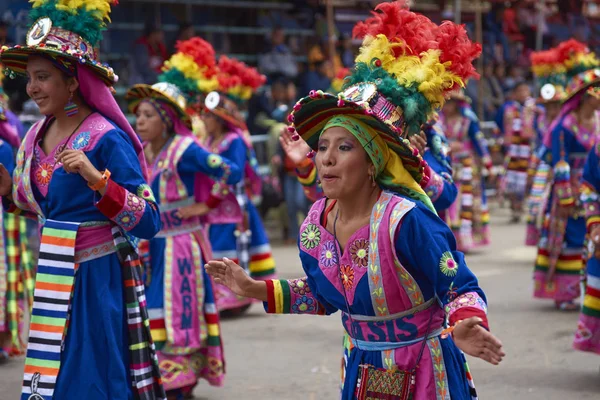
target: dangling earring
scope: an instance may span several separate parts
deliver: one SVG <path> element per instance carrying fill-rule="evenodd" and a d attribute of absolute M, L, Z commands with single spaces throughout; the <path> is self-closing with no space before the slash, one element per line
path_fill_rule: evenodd
<path fill-rule="evenodd" d="M 165 128 L 162 133 L 162 138 L 165 139 L 168 137 L 168 133 L 167 128 Z"/>
<path fill-rule="evenodd" d="M 65 105 L 64 110 L 66 114 L 67 117 L 71 117 L 77 114 L 79 111 L 78 105 L 72 100 L 73 98 L 73 93 L 70 93 L 70 96 L 67 104 Z"/>
<path fill-rule="evenodd" d="M 376 185 L 375 175 L 373 174 L 371 174 L 370 177 L 372 182 L 372 186 L 375 187 Z"/>
<path fill-rule="evenodd" d="M 316 182 L 319 186 L 321 184 L 321 180 L 319 179 L 317 179 Z"/>

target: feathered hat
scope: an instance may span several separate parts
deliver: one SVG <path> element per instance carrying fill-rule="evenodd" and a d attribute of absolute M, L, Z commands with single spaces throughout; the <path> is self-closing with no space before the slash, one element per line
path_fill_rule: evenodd
<path fill-rule="evenodd" d="M 343 92 L 336 95 L 315 90 L 297 103 L 289 117 L 290 130 L 294 130 L 315 150 L 321 131 L 331 117 L 342 114 L 351 115 L 372 127 L 386 140 L 387 144 L 403 158 L 406 167 L 417 182 L 421 181 L 422 169 L 419 156 L 414 154 L 406 138 L 410 135 L 419 133 L 422 125 L 429 119 L 435 109 L 442 106 L 448 93 L 463 86 L 468 78 L 478 76 L 471 62 L 481 53 L 481 46 L 470 41 L 464 27 L 447 21 L 439 25 L 422 15 L 409 11 L 405 1 L 378 4 L 371 18 L 354 26 L 353 37 L 364 39 L 355 66 L 345 83 Z"/>
<path fill-rule="evenodd" d="M 534 75 L 537 78 L 540 89 L 540 96 L 538 99 L 538 103 L 560 102 L 566 100 L 567 94 L 565 87 L 567 79 L 566 74 L 566 69 L 560 58 L 560 54 L 557 47 L 548 50 L 533 52 L 530 57 L 531 63 L 531 68 Z"/>
<path fill-rule="evenodd" d="M 39 54 L 47 56 L 62 70 L 74 73 L 77 63 L 85 64 L 95 73 L 100 76 L 107 85 L 111 86 L 119 79 L 111 67 L 98 61 L 97 54 L 97 46 L 110 19 L 111 5 L 117 4 L 117 0 L 29 0 L 33 5 L 29 15 L 33 22 L 26 36 L 26 46 L 17 45 L 12 48 L 4 47 L 0 50 L 0 62 L 5 65 L 7 75 L 19 74 L 24 75 L 26 71 L 27 60 L 30 55 Z"/>
<path fill-rule="evenodd" d="M 205 103 L 206 110 L 216 115 L 234 126 L 245 129 L 245 122 L 239 114 L 239 107 L 249 100 L 254 93 L 262 86 L 266 83 L 266 77 L 262 75 L 255 69 L 238 60 L 224 56 L 220 56 L 217 66 L 217 77 L 218 87 L 206 96 Z"/>
<path fill-rule="evenodd" d="M 580 93 L 586 91 L 595 96 L 600 96 L 600 90 L 596 87 L 600 85 L 600 61 L 592 51 L 584 44 L 573 39 L 563 42 L 557 47 L 558 59 L 564 66 L 567 79 L 567 96 L 566 101 Z"/>
<path fill-rule="evenodd" d="M 200 96 L 219 86 L 216 77 L 216 70 L 215 52 L 211 44 L 200 38 L 195 37 L 185 41 L 181 41 L 176 44 L 177 52 L 163 64 L 163 73 L 158 77 L 159 82 L 153 85 L 142 84 L 134 85 L 127 93 L 125 98 L 128 103 L 130 112 L 134 112 L 141 101 L 147 98 L 153 98 L 168 103 L 176 112 L 188 128 L 192 127 L 191 119 L 187 111 L 188 104 L 197 102 Z"/>

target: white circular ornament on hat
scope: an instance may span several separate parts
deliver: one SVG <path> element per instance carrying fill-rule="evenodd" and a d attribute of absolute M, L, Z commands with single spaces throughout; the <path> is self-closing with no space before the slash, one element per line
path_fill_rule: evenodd
<path fill-rule="evenodd" d="M 556 94 L 556 89 L 554 85 L 548 83 L 543 86 L 542 87 L 540 91 L 541 97 L 545 100 L 549 100 L 553 99 Z"/>
<path fill-rule="evenodd" d="M 345 100 L 350 101 L 356 103 L 362 103 L 370 101 L 377 92 L 377 87 L 374 83 L 365 82 L 363 83 L 359 83 L 350 87 L 344 91 L 343 96 Z"/>
<path fill-rule="evenodd" d="M 51 19 L 47 17 L 44 17 L 39 19 L 32 25 L 27 34 L 26 42 L 28 46 L 35 46 L 39 44 L 44 41 L 50 32 L 52 27 L 52 23 Z"/>
<path fill-rule="evenodd" d="M 207 96 L 205 100 L 205 105 L 208 109 L 212 110 L 219 106 L 220 100 L 220 96 L 218 92 L 212 92 L 207 95 Z"/>

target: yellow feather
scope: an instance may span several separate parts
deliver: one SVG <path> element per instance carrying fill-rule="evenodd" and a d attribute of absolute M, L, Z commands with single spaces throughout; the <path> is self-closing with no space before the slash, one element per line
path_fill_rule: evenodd
<path fill-rule="evenodd" d="M 84 9 L 89 12 L 94 12 L 96 18 L 100 21 L 106 21 L 110 22 L 111 2 L 107 0 L 57 0 L 56 5 L 56 9 L 73 14 L 77 14 L 77 10 Z M 30 0 L 34 9 L 47 3 L 49 0 Z"/>
<path fill-rule="evenodd" d="M 176 53 L 168 60 L 164 64 L 163 69 L 169 70 L 173 68 L 178 70 L 187 78 L 194 80 L 202 80 L 206 79 L 204 72 L 206 71 L 206 67 L 203 66 L 201 67 L 197 64 L 192 56 L 182 53 Z"/>

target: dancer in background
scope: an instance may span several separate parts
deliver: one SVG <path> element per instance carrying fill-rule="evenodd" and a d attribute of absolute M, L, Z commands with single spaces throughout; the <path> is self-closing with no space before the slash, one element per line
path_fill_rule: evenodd
<path fill-rule="evenodd" d="M 531 97 L 531 90 L 526 82 L 522 81 L 515 84 L 513 91 L 513 100 L 504 107 L 503 120 L 503 129 L 504 145 L 507 150 L 506 163 L 503 181 L 503 194 L 507 196 L 510 204 L 512 222 L 519 222 L 523 214 L 527 182 L 527 174 L 532 151 L 532 145 L 535 141 L 536 133 L 534 126 L 537 112 L 535 102 Z"/>
<path fill-rule="evenodd" d="M 600 137 L 600 118 L 598 114 L 598 100 L 587 90 L 590 78 L 594 77 L 600 62 L 585 44 L 572 40 L 560 44 L 557 49 L 561 61 L 565 67 L 568 80 L 567 89 L 568 96 L 563 105 L 560 113 L 549 128 L 543 143 L 545 150 L 542 158 L 552 169 L 551 193 L 544 206 L 544 220 L 540 237 L 535 265 L 534 280 L 535 284 L 534 297 L 554 300 L 556 307 L 562 310 L 578 310 L 579 306 L 573 301 L 580 296 L 580 274 L 583 267 L 584 242 L 586 231 L 584 211 L 579 198 L 583 169 L 586 158 Z"/>
<path fill-rule="evenodd" d="M 470 42 L 464 28 L 447 22 L 438 26 L 425 17 L 408 11 L 404 2 L 378 4 L 376 14 L 355 28 L 354 35 L 365 39 L 345 92 L 335 95 L 316 91 L 299 101 L 290 118 L 292 126 L 316 153 L 315 159 L 326 197 L 316 202 L 302 226 L 299 244 L 301 262 L 306 276 L 300 279 L 255 281 L 240 266 L 229 260 L 211 261 L 207 267 L 210 274 L 239 294 L 263 300 L 268 313 L 325 315 L 340 311 L 345 332 L 341 400 L 380 398 L 413 399 L 467 399 L 477 397 L 462 350 L 497 365 L 503 357 L 502 345 L 488 330 L 485 297 L 474 276 L 465 263 L 463 254 L 457 251 L 451 230 L 436 215 L 430 200 L 420 186 L 426 164 L 402 136 L 418 134 L 433 112 L 433 103 L 443 104 L 446 90 L 461 83 L 475 72 L 470 63 L 480 53 L 480 47 Z M 395 53 L 396 43 L 406 43 L 407 52 Z M 442 334 L 447 320 L 453 335 Z M 418 104 L 411 115 L 404 110 Z M 424 81 L 425 77 L 441 78 Z"/>
<path fill-rule="evenodd" d="M 28 247 L 25 219 L 14 214 L 1 212 L 0 217 L 0 361 L 9 357 L 23 354 L 26 346 L 23 342 L 25 306 L 31 307 L 33 303 L 33 289 L 34 283 L 32 254 Z M 3 72 L 0 68 L 0 162 L 12 176 L 15 165 L 15 155 L 20 143 L 18 128 L 8 114 L 8 99 L 2 89 Z"/>
<path fill-rule="evenodd" d="M 0 193 L 5 211 L 39 218 L 42 225 L 41 242 L 21 399 L 161 399 L 165 398 L 153 343 L 150 334 L 142 276 L 135 237 L 151 239 L 160 229 L 159 211 L 147 183 L 147 170 L 141 143 L 115 101 L 110 89 L 117 79 L 111 68 L 98 62 L 95 51 L 109 17 L 111 2 L 101 0 L 69 2 L 69 7 L 58 1 L 36 1 L 29 15 L 34 22 L 28 33 L 26 45 L 1 49 L 0 61 L 11 73 L 28 76 L 27 93 L 37 104 L 45 118 L 31 127 L 18 151 L 13 180 L 5 167 L 0 167 Z"/>
<path fill-rule="evenodd" d="M 260 194 L 261 180 L 257 170 L 257 164 L 247 128 L 239 109 L 264 82 L 265 78 L 254 69 L 239 61 L 222 56 L 217 64 L 219 89 L 206 95 L 203 119 L 207 135 L 204 145 L 208 150 L 230 160 L 244 173 L 241 181 L 228 189 L 228 193 L 213 210 L 202 209 L 202 203 L 182 208 L 180 212 L 185 216 L 204 215 L 209 226 L 209 236 L 213 251 L 213 258 L 218 259 L 225 257 L 236 260 L 255 278 L 268 279 L 275 274 L 275 262 L 272 257 L 270 244 L 259 214 L 251 199 Z M 225 287 L 217 284 L 216 289 L 216 301 L 219 312 L 227 311 L 238 313 L 245 311 L 251 305 L 251 300 L 238 296 Z"/>
<path fill-rule="evenodd" d="M 157 202 L 160 206 L 162 227 L 156 237 L 140 245 L 146 272 L 146 295 L 152 336 L 155 341 L 163 384 L 170 400 L 190 395 L 200 379 L 206 379 L 211 385 L 222 386 L 225 367 L 218 313 L 215 304 L 213 283 L 201 266 L 213 256 L 201 217 L 197 216 L 181 218 L 179 208 L 196 203 L 196 199 L 203 199 L 202 206 L 213 209 L 228 193 L 228 185 L 237 183 L 241 178 L 241 169 L 219 156 L 203 149 L 192 133 L 186 98 L 194 99 L 201 94 L 199 84 L 189 70 L 202 70 L 204 76 L 217 75 L 211 45 L 198 37 L 187 41 L 177 43 L 177 53 L 166 62 L 158 83 L 151 86 L 143 84 L 132 87 L 126 95 L 130 110 L 136 114 L 136 131 L 145 143 L 145 154 L 150 166 L 150 186 L 153 192 L 158 194 Z M 206 193 L 194 193 L 200 182 L 211 186 Z"/>
<path fill-rule="evenodd" d="M 477 117 L 468 103 L 463 91 L 453 91 L 444 106 L 438 122 L 439 130 L 443 132 L 450 143 L 451 150 L 452 164 L 455 171 L 456 184 L 458 188 L 458 197 L 446 212 L 448 224 L 453 231 L 457 240 L 457 246 L 460 251 L 466 252 L 490 244 L 489 219 L 489 213 L 483 177 L 483 170 L 491 171 L 492 164 L 485 138 L 480 129 Z"/>
<path fill-rule="evenodd" d="M 541 226 L 543 219 L 543 207 L 550 193 L 548 182 L 551 180 L 549 165 L 540 159 L 545 150 L 543 146 L 543 139 L 555 118 L 559 115 L 562 101 L 566 99 L 566 77 L 564 73 L 564 67 L 560 61 L 557 49 L 553 49 L 531 53 L 532 70 L 541 89 L 537 101 L 537 109 L 534 123 L 535 139 L 532 143 L 532 153 L 529 165 L 526 193 L 528 194 L 526 205 L 527 215 L 527 223 L 525 244 L 529 246 L 537 246 L 540 235 Z"/>

